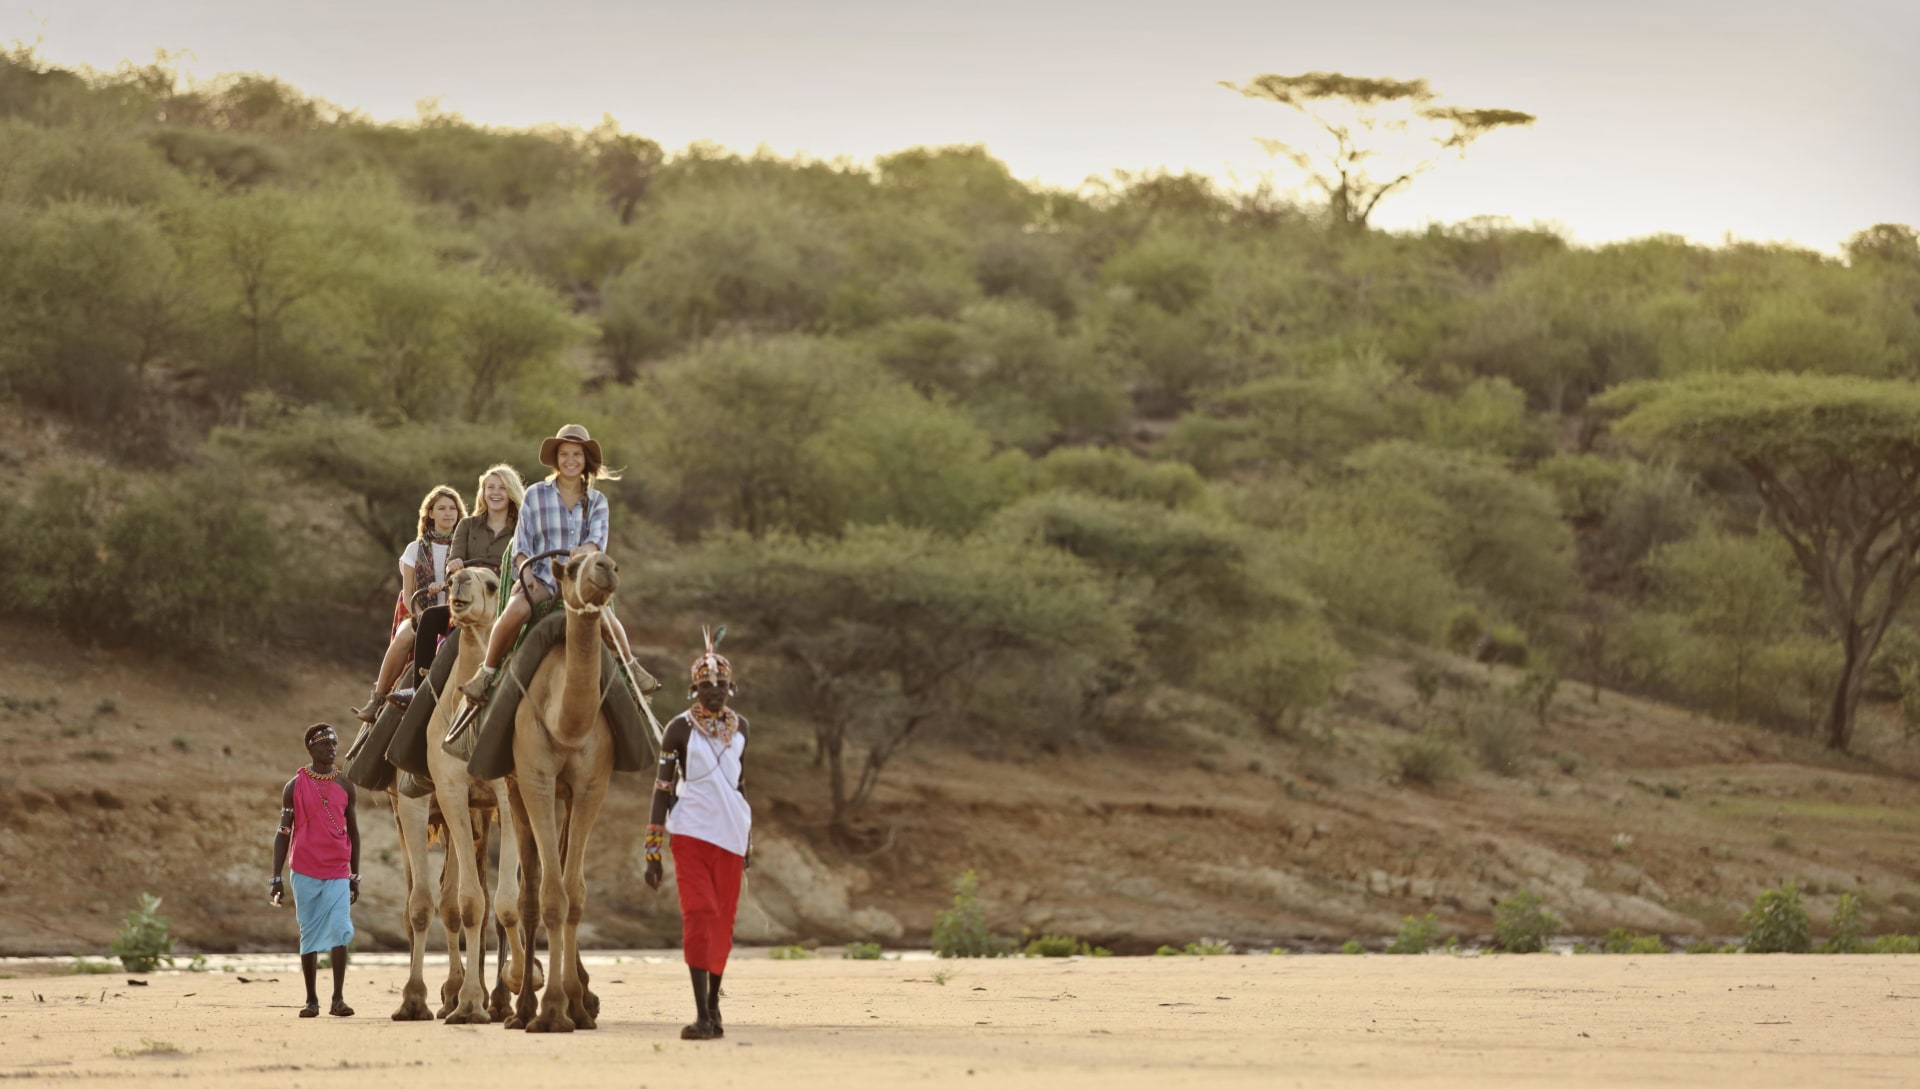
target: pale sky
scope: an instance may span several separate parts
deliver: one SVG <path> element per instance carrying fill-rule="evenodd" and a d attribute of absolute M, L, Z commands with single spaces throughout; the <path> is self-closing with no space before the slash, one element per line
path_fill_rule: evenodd
<path fill-rule="evenodd" d="M 933 4 L 899 0 L 539 0 L 167 0 L 0 0 L 0 39 L 40 40 L 50 61 L 108 68 L 162 49 L 191 51 L 182 66 L 196 77 L 255 70 L 382 120 L 411 118 L 424 98 L 486 125 L 595 124 L 603 114 L 673 150 L 703 138 L 731 148 L 860 160 L 913 145 L 984 143 L 1021 178 L 1069 188 L 1112 169 L 1191 169 L 1244 183 L 1269 170 L 1284 188 L 1301 178 L 1252 142 L 1281 130 L 1285 108 L 1243 99 L 1217 82 L 1316 69 L 1399 78 L 1426 77 L 1449 103 L 1535 112 L 1535 127 L 1496 133 L 1379 207 L 1375 225 L 1397 229 L 1488 214 L 1559 225 L 1582 243 L 1671 231 L 1701 241 L 1790 241 L 1831 253 L 1852 232 L 1884 220 L 1920 225 L 1920 3 L 1915 0 L 1583 0 L 1387 0 L 1344 6 L 1253 0 L 966 0 Z"/>

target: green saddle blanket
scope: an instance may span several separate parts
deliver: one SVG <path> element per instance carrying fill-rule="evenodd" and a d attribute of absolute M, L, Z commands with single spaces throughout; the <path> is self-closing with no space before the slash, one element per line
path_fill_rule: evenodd
<path fill-rule="evenodd" d="M 457 657 L 457 645 L 451 639 L 435 658 L 426 682 L 420 685 L 393 734 L 386 750 L 387 759 L 395 768 L 425 778 L 429 773 L 427 753 L 429 727 L 434 717 L 438 694 L 446 689 Z"/>
<path fill-rule="evenodd" d="M 382 701 L 375 723 L 362 725 L 359 733 L 349 749 L 353 754 L 346 767 L 347 778 L 361 788 L 382 793 L 394 785 L 397 773 L 387 754 L 393 738 L 403 719 L 402 710 Z"/>
<path fill-rule="evenodd" d="M 564 644 L 566 613 L 557 609 L 553 614 L 533 624 L 507 662 L 479 721 L 469 728 L 469 734 L 477 733 L 468 766 L 470 774 L 483 779 L 499 778 L 514 771 L 513 740 L 516 711 L 539 666 L 553 647 Z M 601 651 L 602 708 L 611 726 L 615 771 L 651 771 L 655 758 L 649 724 L 634 695 L 620 679 L 615 658 L 603 644 Z"/>

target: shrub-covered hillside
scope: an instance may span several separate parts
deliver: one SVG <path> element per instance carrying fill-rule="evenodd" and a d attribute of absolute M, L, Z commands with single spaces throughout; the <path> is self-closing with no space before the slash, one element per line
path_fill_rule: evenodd
<path fill-rule="evenodd" d="M 856 812 L 902 743 L 957 721 L 1028 744 L 1123 736 L 1192 708 L 1262 730 L 1293 731 L 1382 636 L 1444 646 L 1528 667 L 1534 693 L 1571 678 L 1636 690 L 1849 745 L 1860 699 L 1920 704 L 1920 632 L 1902 607 L 1914 557 L 1914 373 L 1920 369 L 1920 237 L 1903 225 L 1862 226 L 1841 259 L 1760 244 L 1705 248 L 1662 237 L 1587 249 L 1543 231 L 1476 222 L 1409 235 L 1330 229 L 1322 212 L 1186 176 L 1122 176 L 1075 193 L 1032 188 L 978 147 L 910 148 L 862 167 L 660 146 L 615 128 L 490 130 L 449 115 L 378 125 L 256 75 L 189 87 L 161 67 L 75 74 L 18 50 L 0 60 L 0 386 L 17 418 L 51 421 L 66 440 L 50 458 L 37 429 L 3 440 L 27 479 L 0 503 L 0 593 L 90 639 L 195 652 L 261 642 L 372 660 L 418 497 L 441 480 L 463 488 L 502 457 L 532 471 L 537 440 L 565 420 L 587 423 L 618 466 L 614 551 L 635 566 L 642 628 L 689 615 L 728 623 L 774 705 L 813 725 L 838 819 Z M 275 621 L 288 601 L 303 602 L 302 625 Z"/>

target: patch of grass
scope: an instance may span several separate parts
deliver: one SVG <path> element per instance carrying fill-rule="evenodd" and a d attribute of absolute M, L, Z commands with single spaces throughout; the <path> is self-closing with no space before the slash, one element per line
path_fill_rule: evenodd
<path fill-rule="evenodd" d="M 1402 781 L 1428 786 L 1436 786 L 1451 781 L 1458 776 L 1459 762 L 1453 746 L 1441 738 L 1429 732 L 1393 742 L 1389 747 Z"/>
<path fill-rule="evenodd" d="M 1044 957 L 1061 958 L 1073 956 L 1078 952 L 1081 944 L 1075 936 L 1046 934 L 1029 941 L 1023 952 L 1026 957 Z"/>
<path fill-rule="evenodd" d="M 943 968 L 932 972 L 931 981 L 937 985 L 941 986 L 945 986 L 953 976 L 953 970 Z"/>
<path fill-rule="evenodd" d="M 1417 919 L 1411 915 L 1404 917 L 1401 929 L 1385 950 L 1386 954 L 1405 955 L 1424 954 L 1438 944 L 1440 939 L 1439 925 L 1433 913 L 1428 913 L 1423 918 Z"/>
<path fill-rule="evenodd" d="M 786 945 L 773 948 L 770 952 L 770 959 L 783 961 L 813 959 L 818 955 L 811 950 L 799 945 Z"/>
<path fill-rule="evenodd" d="M 1366 951 L 1364 945 L 1356 939 L 1350 939 L 1341 946 L 1341 952 L 1346 955 L 1363 955 Z"/>
<path fill-rule="evenodd" d="M 1903 955 L 1920 954 L 1920 936 L 1896 935 L 1883 935 L 1875 938 L 1868 951 L 1875 954 L 1899 954 Z"/>
<path fill-rule="evenodd" d="M 117 1057 L 130 1058 L 165 1056 L 185 1056 L 188 1052 L 178 1045 L 169 1042 L 148 1038 L 142 1038 L 140 1046 L 136 1048 L 113 1047 L 113 1052 Z"/>
<path fill-rule="evenodd" d="M 1663 954 L 1669 951 L 1659 935 L 1641 935 L 1630 932 L 1622 927 L 1614 927 L 1603 936 L 1599 951 L 1605 954 L 1625 955 L 1630 954 Z"/>
<path fill-rule="evenodd" d="M 1494 947 L 1503 952 L 1522 954 L 1542 952 L 1561 927 L 1561 920 L 1552 914 L 1537 895 L 1525 888 L 1496 904 Z"/>
<path fill-rule="evenodd" d="M 72 974 L 79 975 L 89 975 L 114 974 L 120 970 L 110 963 L 104 962 L 90 962 L 75 956 L 71 970 Z"/>
<path fill-rule="evenodd" d="M 878 943 L 866 942 L 847 943 L 841 959 L 858 960 L 877 960 L 882 959 L 882 948 Z"/>

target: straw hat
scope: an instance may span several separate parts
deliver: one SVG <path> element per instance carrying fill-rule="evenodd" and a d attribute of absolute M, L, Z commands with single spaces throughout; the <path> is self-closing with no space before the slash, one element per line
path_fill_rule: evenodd
<path fill-rule="evenodd" d="M 556 435 L 543 441 L 540 451 L 540 462 L 551 468 L 558 468 L 556 459 L 558 446 L 566 442 L 572 442 L 582 446 L 593 463 L 600 464 L 604 462 L 600 445 L 597 441 L 593 440 L 585 427 L 577 424 L 567 424 L 559 429 Z"/>

